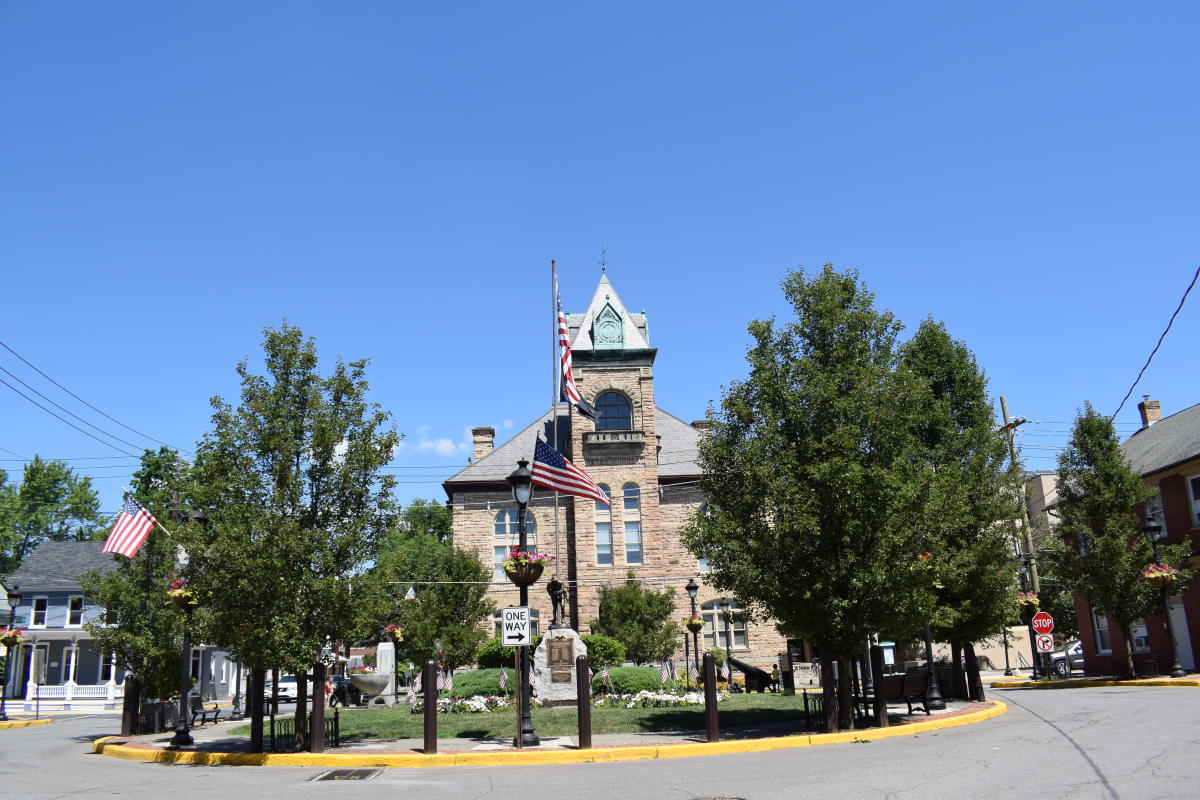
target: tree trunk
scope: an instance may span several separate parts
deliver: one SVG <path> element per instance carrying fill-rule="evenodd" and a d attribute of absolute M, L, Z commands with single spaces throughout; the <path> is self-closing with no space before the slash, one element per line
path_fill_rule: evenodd
<path fill-rule="evenodd" d="M 962 642 L 955 640 L 951 641 L 952 680 L 951 695 L 957 699 L 968 699 L 966 684 L 962 661 Z"/>
<path fill-rule="evenodd" d="M 279 696 L 278 688 L 280 676 L 280 672 L 278 668 L 273 668 L 271 671 L 272 686 L 271 699 L 271 714 L 278 715 Z"/>
<path fill-rule="evenodd" d="M 142 684 L 139 677 L 131 673 L 127 673 L 125 678 L 122 711 L 121 736 L 131 736 L 141 733 L 140 726 L 140 714 L 142 702 Z"/>
<path fill-rule="evenodd" d="M 1137 678 L 1136 668 L 1133 657 L 1132 638 L 1130 626 L 1122 625 L 1121 629 L 1124 639 L 1124 647 L 1127 673 L 1129 678 Z"/>
<path fill-rule="evenodd" d="M 834 673 L 834 657 L 831 648 L 823 644 L 819 649 L 824 723 L 826 732 L 835 732 L 839 730 L 838 724 L 837 701 L 837 688 L 833 677 Z"/>
<path fill-rule="evenodd" d="M 979 665 L 972 642 L 964 643 L 964 650 L 966 658 L 967 682 L 969 700 L 983 703 L 986 699 L 979 671 Z"/>
<path fill-rule="evenodd" d="M 250 753 L 263 753 L 264 697 L 265 669 L 256 667 L 251 669 L 250 678 L 248 685 L 249 704 L 251 719 Z"/>
<path fill-rule="evenodd" d="M 297 671 L 296 675 L 297 685 L 297 697 L 295 705 L 295 728 L 297 739 L 297 750 L 308 750 L 306 737 L 307 733 L 308 710 L 307 706 L 308 700 L 308 677 L 306 671 Z"/>
<path fill-rule="evenodd" d="M 854 728 L 854 714 L 852 682 L 852 665 L 851 658 L 840 653 L 837 657 L 838 673 L 838 680 L 837 684 L 838 696 L 839 727 L 843 730 L 850 730 Z"/>

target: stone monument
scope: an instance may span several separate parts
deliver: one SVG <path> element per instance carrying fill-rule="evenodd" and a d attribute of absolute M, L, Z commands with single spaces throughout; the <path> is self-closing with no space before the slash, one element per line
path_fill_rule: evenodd
<path fill-rule="evenodd" d="M 587 654 L 587 648 L 576 631 L 566 627 L 550 629 L 542 639 L 533 656 L 532 679 L 536 694 L 543 706 L 574 706 L 577 700 L 576 687 L 576 657 Z"/>

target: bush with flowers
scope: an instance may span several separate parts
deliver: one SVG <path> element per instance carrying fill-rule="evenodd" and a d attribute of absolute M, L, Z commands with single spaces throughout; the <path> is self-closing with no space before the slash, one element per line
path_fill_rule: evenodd
<path fill-rule="evenodd" d="M 704 705 L 704 695 L 701 691 L 680 692 L 652 691 L 644 690 L 633 694 L 609 694 L 601 695 L 595 699 L 593 705 L 600 706 L 631 708 L 665 708 Z M 727 692 L 718 692 L 718 700 L 722 700 L 728 697 Z"/>
<path fill-rule="evenodd" d="M 1016 596 L 1017 603 L 1020 608 L 1031 610 L 1037 610 L 1040 605 L 1038 594 L 1034 592 L 1018 592 Z"/>
<path fill-rule="evenodd" d="M 24 636 L 24 629 L 16 626 L 5 626 L 0 628 L 0 645 L 7 647 L 14 647 L 22 643 Z"/>
<path fill-rule="evenodd" d="M 366 666 L 356 666 L 348 668 L 347 672 L 352 675 L 357 674 L 373 674 L 377 671 L 374 667 Z"/>
<path fill-rule="evenodd" d="M 1141 578 L 1157 586 L 1165 586 L 1175 581 L 1179 572 L 1179 570 L 1166 564 L 1158 563 L 1151 563 L 1141 572 Z"/>
<path fill-rule="evenodd" d="M 449 696 L 439 696 L 437 703 L 437 713 L 483 713 L 513 708 L 516 701 L 514 696 L 482 695 L 474 695 L 467 697 Z M 415 714 L 423 712 L 424 706 L 424 699 L 422 694 L 414 694 L 410 706 L 410 711 Z M 542 705 L 537 697 L 530 697 L 530 704 L 535 707 Z"/>

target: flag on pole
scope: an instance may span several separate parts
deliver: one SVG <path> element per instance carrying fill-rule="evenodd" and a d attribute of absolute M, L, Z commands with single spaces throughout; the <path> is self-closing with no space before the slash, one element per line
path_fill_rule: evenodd
<path fill-rule="evenodd" d="M 500 670 L 499 683 L 499 687 L 501 691 L 506 691 L 508 682 L 508 678 L 506 670 L 502 667 Z"/>
<path fill-rule="evenodd" d="M 414 692 L 422 692 L 422 674 L 418 673 L 415 679 L 413 684 L 413 688 Z"/>
<path fill-rule="evenodd" d="M 721 673 L 722 679 L 728 682 L 730 678 L 729 664 L 727 660 L 722 664 Z"/>
<path fill-rule="evenodd" d="M 406 703 L 410 705 L 414 704 L 416 699 L 414 688 L 410 683 L 406 695 Z"/>
<path fill-rule="evenodd" d="M 607 666 L 602 669 L 600 676 L 600 680 L 607 684 L 611 683 L 609 672 Z"/>
<path fill-rule="evenodd" d="M 562 455 L 539 439 L 536 443 L 532 471 L 532 483 L 552 489 L 559 492 L 592 499 L 606 505 L 610 505 L 610 500 L 603 490 Z"/>
<path fill-rule="evenodd" d="M 150 531 L 159 522 L 130 494 L 126 492 L 124 505 L 117 517 L 115 523 L 102 548 L 102 553 L 115 552 L 132 559 L 144 543 Z"/>
<path fill-rule="evenodd" d="M 661 666 L 660 675 L 660 685 L 664 685 L 668 682 L 669 678 L 669 672 L 667 667 L 665 663 Z"/>
<path fill-rule="evenodd" d="M 598 413 L 580 394 L 573 379 L 571 351 L 569 341 L 569 331 L 557 286 L 555 281 L 555 296 L 557 311 L 557 321 L 560 356 L 561 378 L 561 395 L 563 399 L 575 406 L 579 413 L 593 421 L 597 419 Z"/>
<path fill-rule="evenodd" d="M 700 676 L 699 671 L 695 665 L 692 665 L 689 670 L 689 675 L 693 681 L 698 681 Z"/>

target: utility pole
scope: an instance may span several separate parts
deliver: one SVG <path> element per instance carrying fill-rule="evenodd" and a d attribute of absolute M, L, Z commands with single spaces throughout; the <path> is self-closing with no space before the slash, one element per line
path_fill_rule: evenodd
<path fill-rule="evenodd" d="M 1020 517 L 1022 559 L 1025 564 L 1029 580 L 1029 589 L 1035 594 L 1040 594 L 1040 583 L 1031 532 L 1032 522 L 1029 518 L 1029 507 L 1026 499 L 1024 481 L 1019 486 L 1021 504 L 1023 511 Z M 1017 464 L 1015 456 L 1014 430 L 1027 421 L 1023 418 L 1010 420 L 1005 397 L 1001 395 L 1000 402 L 1004 425 L 997 431 L 1007 436 L 1010 458 L 1010 463 L 1015 474 Z M 1033 672 L 1032 677 L 1036 680 L 1040 678 L 1042 658 L 1035 646 L 1035 633 L 1032 627 L 1032 622 L 1028 620 L 1028 626 L 1032 656 Z"/>

